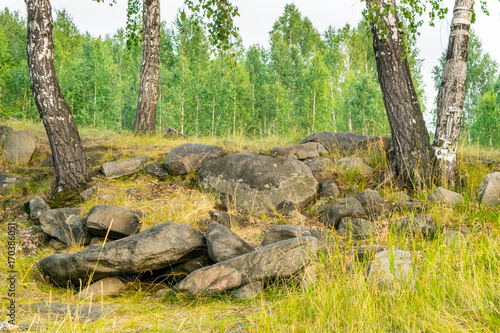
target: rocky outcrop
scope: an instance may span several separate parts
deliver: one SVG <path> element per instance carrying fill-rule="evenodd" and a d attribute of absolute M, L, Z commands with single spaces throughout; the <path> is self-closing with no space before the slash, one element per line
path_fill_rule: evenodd
<path fill-rule="evenodd" d="M 500 205 L 500 172 L 495 172 L 485 176 L 482 181 L 479 188 L 478 200 L 486 206 Z"/>
<path fill-rule="evenodd" d="M 172 149 L 168 154 L 165 164 L 166 170 L 172 174 L 183 175 L 196 171 L 201 167 L 203 163 L 213 159 L 216 159 L 221 157 L 223 153 L 222 149 L 218 147 L 200 144 L 190 143 L 186 143 Z"/>
<path fill-rule="evenodd" d="M 328 154 L 328 152 L 324 146 L 320 143 L 314 142 L 308 142 L 310 143 L 299 144 L 286 147 L 280 147 L 274 148 L 271 152 L 271 156 L 276 157 L 289 158 L 301 160 L 306 160 L 320 157 Z"/>
<path fill-rule="evenodd" d="M 317 183 L 309 168 L 302 162 L 286 158 L 276 158 L 247 154 L 234 154 L 209 162 L 199 170 L 199 183 L 203 190 L 217 192 L 225 206 L 232 206 L 241 211 L 256 214 L 278 211 L 286 213 L 295 209 L 300 209 L 316 195 Z"/>
<path fill-rule="evenodd" d="M 26 164 L 30 161 L 33 154 L 36 148 L 36 139 L 34 134 L 30 131 L 11 131 L 7 136 L 3 145 L 3 154 L 6 161 L 10 163 L 19 164 Z"/>
<path fill-rule="evenodd" d="M 141 226 L 140 221 L 142 217 L 142 213 L 140 212 L 134 211 L 119 207 L 102 205 L 98 205 L 93 207 L 89 212 L 85 222 L 86 228 L 90 234 L 97 236 L 104 237 L 107 235 L 111 239 L 118 239 L 135 234 Z"/>
<path fill-rule="evenodd" d="M 115 162 L 109 162 L 102 164 L 101 168 L 101 172 L 103 173 L 106 178 L 117 178 L 135 173 L 144 167 L 149 159 L 149 156 L 142 156 L 140 157 L 134 158 L 126 160 Z"/>

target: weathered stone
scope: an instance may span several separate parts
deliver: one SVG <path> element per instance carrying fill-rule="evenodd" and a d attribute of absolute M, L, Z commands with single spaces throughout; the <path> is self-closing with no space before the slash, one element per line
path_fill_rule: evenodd
<path fill-rule="evenodd" d="M 67 245 L 64 243 L 56 239 L 52 239 L 49 241 L 49 245 L 54 249 L 57 251 L 59 251 L 67 248 Z"/>
<path fill-rule="evenodd" d="M 325 231 L 320 230 L 301 226 L 289 225 L 278 225 L 270 228 L 263 241 L 262 240 L 262 245 L 264 246 L 281 241 L 293 238 L 297 238 L 301 237 L 310 236 L 317 238 L 320 242 L 324 242 L 327 238 L 329 233 Z"/>
<path fill-rule="evenodd" d="M 314 237 L 303 237 L 286 240 L 271 244 L 253 252 L 207 267 L 198 270 L 190 274 L 176 286 L 176 290 L 193 296 L 200 295 L 212 295 L 243 286 L 243 285 L 257 281 L 264 281 L 270 279 L 289 277 L 297 273 L 311 261 L 311 255 L 314 255 L 318 249 L 318 240 Z"/>
<path fill-rule="evenodd" d="M 80 195 L 84 200 L 85 201 L 89 201 L 97 196 L 98 187 L 94 185 L 85 190 L 80 193 Z"/>
<path fill-rule="evenodd" d="M 86 221 L 86 227 L 89 233 L 94 235 L 103 237 L 108 234 L 108 238 L 113 239 L 117 239 L 129 236 L 135 234 L 141 225 L 139 220 L 143 217 L 141 212 L 134 211 L 119 207 L 102 205 L 98 205 L 93 207 L 89 212 Z"/>
<path fill-rule="evenodd" d="M 181 138 L 186 138 L 187 136 L 183 134 L 179 131 L 171 127 L 167 127 L 165 130 L 164 138 L 170 139 Z"/>
<path fill-rule="evenodd" d="M 96 245 L 104 243 L 105 239 L 106 238 L 100 237 L 93 237 L 90 241 L 89 246 Z M 111 240 L 106 240 L 109 241 Z"/>
<path fill-rule="evenodd" d="M 411 197 L 406 193 L 402 191 L 400 191 L 392 193 L 392 197 L 394 201 L 410 201 L 411 199 Z"/>
<path fill-rule="evenodd" d="M 337 161 L 337 164 L 348 172 L 354 172 L 362 177 L 367 178 L 371 178 L 374 174 L 374 169 L 372 168 L 361 159 L 356 157 L 351 157 L 347 158 L 343 158 Z"/>
<path fill-rule="evenodd" d="M 340 195 L 340 191 L 337 185 L 334 181 L 333 179 L 326 179 L 321 182 L 320 187 L 321 189 L 319 195 L 320 198 L 336 198 Z"/>
<path fill-rule="evenodd" d="M 249 299 L 254 297 L 258 294 L 263 290 L 263 285 L 262 281 L 257 281 L 250 283 L 232 291 L 231 296 L 232 298 L 236 300 Z"/>
<path fill-rule="evenodd" d="M 61 208 L 44 211 L 39 215 L 39 219 L 43 231 L 47 234 L 70 246 L 77 245 L 87 244 L 90 240 L 83 228 L 83 220 L 80 216 L 80 209 L 70 208 Z"/>
<path fill-rule="evenodd" d="M 368 245 L 370 246 L 366 246 L 359 249 L 356 256 L 360 262 L 369 260 L 371 261 L 377 253 L 384 251 L 388 249 L 387 246 L 379 245 Z"/>
<path fill-rule="evenodd" d="M 485 176 L 479 186 L 478 200 L 486 206 L 500 205 L 500 172 L 495 172 Z"/>
<path fill-rule="evenodd" d="M 8 193 L 14 189 L 14 188 L 19 187 L 23 185 L 25 181 L 23 178 L 8 176 L 4 175 L 0 175 L 0 195 L 4 195 Z"/>
<path fill-rule="evenodd" d="M 337 200 L 334 205 L 327 209 L 323 216 L 322 220 L 323 224 L 327 227 L 333 227 L 337 228 L 342 218 L 347 217 L 353 217 L 362 218 L 366 216 L 366 213 L 361 204 L 358 200 L 353 197 L 348 197 Z"/>
<path fill-rule="evenodd" d="M 276 157 L 289 158 L 301 160 L 305 160 L 320 157 L 328 154 L 328 152 L 324 146 L 320 143 L 314 142 L 308 142 L 310 143 L 299 144 L 286 147 L 280 147 L 274 148 L 271 152 L 271 156 Z"/>
<path fill-rule="evenodd" d="M 10 127 L 6 126 L 0 126 L 0 148 L 2 148 L 4 140 L 5 140 L 9 133 L 13 131 L 14 130 Z"/>
<path fill-rule="evenodd" d="M 371 221 L 359 218 L 353 218 L 347 217 L 341 219 L 337 230 L 341 236 L 348 238 L 357 239 L 366 239 L 371 237 L 376 233 L 376 228 L 375 224 Z"/>
<path fill-rule="evenodd" d="M 335 204 L 336 200 L 332 198 L 330 198 L 320 197 L 318 201 L 310 208 L 310 212 L 316 215 L 321 215 L 329 208 Z"/>
<path fill-rule="evenodd" d="M 149 159 L 149 156 L 143 156 L 139 157 L 126 160 L 114 162 L 109 162 L 102 164 L 101 168 L 101 172 L 103 173 L 106 178 L 117 178 L 135 173 L 136 172 L 143 168 Z"/>
<path fill-rule="evenodd" d="M 296 160 L 246 154 L 234 154 L 209 162 L 199 170 L 199 183 L 205 191 L 215 191 L 219 193 L 222 201 L 226 206 L 233 206 L 241 211 L 257 214 L 277 211 L 286 213 L 295 209 L 300 209 L 316 195 L 317 183 L 309 168 L 302 162 Z"/>
<path fill-rule="evenodd" d="M 47 204 L 41 197 L 37 196 L 34 196 L 29 199 L 29 204 L 30 218 L 34 220 L 38 221 L 40 215 L 45 211 L 50 210 L 50 208 Z"/>
<path fill-rule="evenodd" d="M 213 159 L 221 158 L 223 152 L 220 147 L 191 143 L 186 143 L 172 149 L 168 154 L 165 164 L 165 167 L 168 172 L 178 175 L 184 175 L 198 170 L 205 163 Z"/>
<path fill-rule="evenodd" d="M 413 200 L 404 201 L 400 201 L 393 203 L 392 208 L 393 211 L 400 210 L 398 211 L 409 210 L 413 210 L 417 211 L 422 209 L 422 204 L 419 200 L 411 199 Z"/>
<path fill-rule="evenodd" d="M 393 289 L 396 285 L 401 287 L 408 286 L 412 286 L 413 282 L 412 279 L 413 275 L 412 254 L 408 252 L 400 250 L 386 250 L 375 254 L 374 258 L 369 267 L 367 272 L 368 280 L 377 284 L 380 289 L 385 289 L 389 290 Z"/>
<path fill-rule="evenodd" d="M 78 252 L 67 254 L 55 254 L 43 259 L 40 263 L 40 269 L 55 285 L 65 286 L 69 283 L 79 286 L 81 282 L 86 283 L 89 277 L 93 272 L 93 279 L 97 280 L 105 277 L 139 273 L 171 266 L 189 260 L 195 251 L 205 248 L 205 238 L 200 231 L 186 224 L 168 222 L 153 226 L 135 235 L 111 242 L 107 242 L 105 245 L 88 247 Z"/>
<path fill-rule="evenodd" d="M 368 189 L 363 191 L 356 195 L 356 199 L 360 202 L 368 216 L 372 219 L 376 220 L 388 213 L 389 207 L 387 203 L 380 195 L 377 191 Z"/>
<path fill-rule="evenodd" d="M 105 296 L 109 297 L 113 297 L 119 294 L 127 285 L 118 278 L 114 277 L 108 277 L 99 280 L 93 283 L 79 292 L 75 297 L 78 299 L 93 299 L 95 300 L 101 297 Z"/>
<path fill-rule="evenodd" d="M 26 164 L 30 161 L 33 154 L 36 148 L 36 139 L 34 134 L 30 131 L 11 131 L 7 136 L 4 143 L 3 148 L 3 154 L 7 162 L 11 163 L 20 164 Z"/>
<path fill-rule="evenodd" d="M 227 213 L 228 212 L 210 210 L 209 213 L 210 216 L 213 221 L 221 224 L 231 229 L 233 227 L 242 227 L 246 225 L 247 223 L 247 219 L 243 216 Z"/>
<path fill-rule="evenodd" d="M 296 221 L 302 223 L 306 222 L 308 218 L 306 216 L 295 210 L 288 213 L 287 216 L 290 220 Z"/>
<path fill-rule="evenodd" d="M 442 187 L 439 187 L 433 191 L 427 198 L 427 201 L 433 203 L 440 203 L 447 204 L 453 206 L 459 204 L 463 202 L 463 198 L 461 194 L 446 189 Z"/>
<path fill-rule="evenodd" d="M 65 317 L 69 315 L 74 319 L 92 322 L 108 316 L 118 307 L 112 306 L 103 306 L 94 304 L 88 305 L 73 305 L 50 301 L 51 302 L 39 302 L 31 305 L 30 310 L 35 312 L 44 314 L 49 316 L 60 317 Z"/>
<path fill-rule="evenodd" d="M 373 148 L 389 150 L 392 146 L 392 140 L 389 138 L 381 137 L 365 136 L 350 132 L 335 133 L 331 132 L 317 132 L 311 134 L 301 141 L 301 143 L 314 142 L 322 143 L 328 151 L 332 152 L 351 153 L 356 151 L 365 150 L 369 148 Z"/>
<path fill-rule="evenodd" d="M 231 259 L 238 256 L 254 251 L 254 248 L 229 229 L 221 224 L 213 222 L 207 227 L 206 234 L 206 238 L 209 256 L 216 263 Z"/>
<path fill-rule="evenodd" d="M 169 175 L 165 166 L 165 164 L 161 163 L 154 163 L 152 164 L 147 164 L 145 168 L 145 172 L 153 176 L 156 176 L 158 179 L 163 180 L 168 179 Z"/>
<path fill-rule="evenodd" d="M 431 216 L 424 214 L 418 214 L 409 216 L 398 219 L 393 222 L 393 225 L 396 230 L 402 232 L 408 232 L 414 235 L 421 235 L 425 237 L 433 237 L 437 230 L 435 223 Z"/>
<path fill-rule="evenodd" d="M 322 173 L 326 171 L 330 168 L 333 168 L 334 164 L 331 159 L 323 157 L 317 157 L 319 158 L 314 158 L 306 160 L 304 162 L 311 170 L 314 174 L 318 174 Z"/>

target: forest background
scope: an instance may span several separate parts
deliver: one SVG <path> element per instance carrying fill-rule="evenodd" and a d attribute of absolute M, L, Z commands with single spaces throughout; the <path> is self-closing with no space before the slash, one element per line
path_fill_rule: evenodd
<path fill-rule="evenodd" d="M 300 135 L 323 130 L 338 132 L 349 131 L 367 135 L 391 135 L 378 82 L 369 24 L 363 20 L 356 26 L 347 25 L 338 29 L 330 27 L 322 33 L 292 4 L 286 5 L 282 14 L 275 22 L 269 34 L 270 45 L 263 46 L 255 44 L 245 48 L 241 39 L 233 40 L 231 51 L 214 50 L 208 41 L 206 30 L 190 17 L 181 18 L 180 11 L 174 23 L 163 22 L 161 36 L 160 93 L 158 108 L 157 126 L 162 130 L 169 126 L 176 128 L 190 136 L 229 136 L 233 135 L 260 136 L 294 133 Z M 78 30 L 73 19 L 66 11 L 56 11 L 54 22 L 54 51 L 57 75 L 65 97 L 74 115 L 77 125 L 131 131 L 136 111 L 140 69 L 142 24 L 140 13 L 130 16 L 125 28 L 104 37 L 96 37 Z M 482 48 L 481 40 L 473 32 L 469 49 L 463 131 L 465 143 L 493 147 L 500 147 L 500 81 L 497 63 Z M 21 14 L 4 9 L 0 14 L 0 108 L 2 116 L 35 119 L 39 117 L 31 92 L 26 56 L 26 20 Z M 410 66 L 419 97 L 424 99 L 421 62 L 414 38 L 411 42 Z M 439 85 L 442 66 L 436 66 L 432 72 L 437 89 Z M 434 110 L 426 110 L 433 118 Z"/>

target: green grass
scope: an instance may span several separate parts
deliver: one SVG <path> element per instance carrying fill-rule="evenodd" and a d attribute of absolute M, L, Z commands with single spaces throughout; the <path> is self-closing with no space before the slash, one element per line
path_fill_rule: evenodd
<path fill-rule="evenodd" d="M 476 202 L 478 185 L 486 173 L 499 170 L 500 152 L 462 146 L 459 151 L 458 171 L 462 181 L 457 184 L 457 189 L 464 197 L 464 203 L 454 208 L 436 204 L 427 206 L 426 212 L 433 216 L 440 230 L 434 240 L 428 240 L 394 233 L 390 228 L 390 221 L 412 212 L 392 213 L 377 222 L 378 232 L 374 239 L 367 241 L 340 241 L 334 251 L 315 262 L 316 278 L 305 286 L 288 280 L 269 288 L 252 300 L 232 301 L 227 295 L 191 299 L 176 294 L 154 299 L 155 292 L 162 287 L 138 281 L 131 283 L 119 297 L 94 300 L 94 304 L 112 305 L 118 307 L 110 316 L 93 323 L 83 322 L 71 317 L 57 318 L 35 313 L 28 309 L 28 305 L 40 301 L 49 301 L 80 305 L 87 304 L 74 298 L 76 291 L 56 288 L 47 284 L 36 268 L 36 261 L 56 252 L 46 244 L 29 253 L 19 247 L 17 257 L 17 323 L 34 324 L 29 332 L 136 332 L 141 330 L 155 332 L 227 332 L 239 330 L 251 332 L 500 332 L 500 207 L 485 207 Z M 143 229 L 165 221 L 175 221 L 198 226 L 198 222 L 208 217 L 208 210 L 216 208 L 216 197 L 198 190 L 194 174 L 160 181 L 143 172 L 110 181 L 96 174 L 93 183 L 99 187 L 98 197 L 80 205 L 83 216 L 96 204 L 117 205 L 146 213 Z M 1 198 L 0 212 L 2 237 L 0 245 L 0 261 L 6 262 L 6 221 L 17 221 L 23 235 L 17 243 L 25 246 L 31 239 L 26 234 L 32 224 L 22 210 L 23 205 L 31 195 L 47 196 L 54 178 L 51 168 L 41 168 L 41 163 L 50 152 L 43 128 L 39 123 L 9 123 L 14 129 L 29 129 L 35 131 L 38 141 L 37 153 L 28 165 L 20 167 L 8 165 L 0 158 L 0 172 L 33 178 L 30 183 Z M 81 135 L 91 161 L 91 168 L 96 171 L 100 164 L 112 160 L 147 155 L 155 162 L 163 162 L 170 149 L 184 142 L 180 140 L 167 140 L 160 137 L 133 137 L 128 134 L 82 128 Z M 385 245 L 411 251 L 414 263 L 414 288 L 396 286 L 393 292 L 379 290 L 366 279 L 367 263 L 358 263 L 355 257 L 357 247 L 371 243 Z M 274 147 L 296 143 L 301 139 L 291 135 L 286 138 L 273 137 L 262 139 L 231 138 L 231 143 L 224 143 L 227 138 L 192 138 L 187 141 L 219 145 L 233 152 L 268 152 Z M 270 226 L 289 222 L 282 216 L 250 216 L 251 225 L 234 231 L 253 245 L 259 244 Z M 354 183 L 361 190 L 371 186 L 369 181 L 334 167 L 325 175 L 336 180 L 343 191 Z M 445 229 L 467 228 L 464 241 L 451 246 L 446 244 L 443 234 Z M 382 173 L 387 166 L 381 153 L 357 154 Z M 396 190 L 389 185 L 378 190 L 389 201 L 396 200 Z M 306 210 L 302 212 L 310 217 L 307 226 L 319 226 L 317 218 Z M 412 196 L 424 201 L 432 189 Z M 127 195 L 128 188 L 137 188 L 138 196 Z M 7 295 L 6 285 L 1 283 L 0 295 Z M 2 316 L 6 315 L 6 297 L 2 301 Z M 81 248 L 74 247 L 62 252 L 74 252 Z"/>

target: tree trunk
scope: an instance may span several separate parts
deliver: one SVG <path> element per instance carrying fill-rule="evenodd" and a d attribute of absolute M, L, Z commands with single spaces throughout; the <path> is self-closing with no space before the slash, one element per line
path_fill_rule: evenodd
<path fill-rule="evenodd" d="M 64 98 L 56 76 L 53 51 L 53 24 L 49 0 L 26 0 L 28 19 L 27 48 L 28 66 L 31 79 L 31 84 L 37 107 L 45 127 L 51 147 L 56 178 L 54 193 L 75 189 L 82 186 L 87 182 L 89 170 L 81 140 L 70 109 Z"/>
<path fill-rule="evenodd" d="M 156 115 L 158 100 L 159 76 L 160 52 L 160 13 L 159 0 L 143 0 L 143 29 L 142 58 L 139 93 L 137 108 L 134 126 L 134 133 L 139 134 L 155 134 L 156 120 Z"/>
<path fill-rule="evenodd" d="M 398 176 L 399 185 L 407 185 L 415 189 L 419 189 L 432 181 L 434 156 L 430 142 L 430 138 L 424 121 L 412 79 L 407 59 L 403 54 L 402 41 L 402 31 L 398 28 L 399 20 L 395 12 L 395 0 L 367 0 L 367 8 L 376 7 L 383 8 L 387 6 L 393 6 L 382 18 L 382 23 L 387 30 L 387 37 L 382 36 L 380 28 L 372 22 L 373 44 L 377 67 L 379 82 L 391 130 L 394 152 L 394 163 L 395 171 Z"/>
<path fill-rule="evenodd" d="M 463 112 L 467 63 L 469 40 L 469 32 L 472 16 L 472 11 L 474 0 L 455 0 L 454 12 L 446 57 L 441 84 L 438 94 L 437 124 L 433 146 L 436 155 L 437 173 L 440 183 L 444 186 L 449 185 L 454 186 L 455 182 L 456 160 L 456 155 L 458 140 L 460 134 Z"/>

